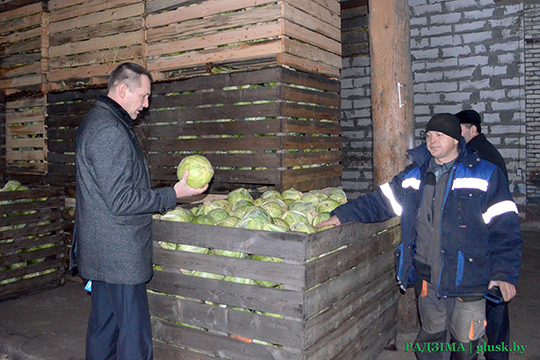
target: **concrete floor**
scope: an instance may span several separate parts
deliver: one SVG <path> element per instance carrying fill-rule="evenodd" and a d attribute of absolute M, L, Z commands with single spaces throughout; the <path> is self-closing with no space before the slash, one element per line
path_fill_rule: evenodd
<path fill-rule="evenodd" d="M 85 292 L 81 283 L 67 281 L 64 286 L 37 294 L 0 302 L 0 360 L 84 360 L 86 325 L 90 310 L 90 296 Z M 524 238 L 523 261 L 517 297 L 510 303 L 511 325 L 512 331 L 511 342 L 526 347 L 524 354 L 510 352 L 510 360 L 540 360 L 540 314 L 538 310 L 540 306 L 540 222 L 522 224 Z M 375 360 L 415 360 L 414 353 L 405 351 L 406 344 L 413 341 L 417 334 L 398 334 L 396 341 L 397 351 L 384 350 Z"/>

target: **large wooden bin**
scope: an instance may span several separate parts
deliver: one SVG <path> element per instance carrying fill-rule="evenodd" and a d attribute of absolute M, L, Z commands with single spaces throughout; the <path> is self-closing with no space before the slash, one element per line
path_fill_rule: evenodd
<path fill-rule="evenodd" d="M 200 154 L 206 156 L 214 167 L 213 192 L 219 192 L 219 184 L 234 184 L 229 190 L 239 187 L 275 186 L 280 192 L 293 186 L 300 192 L 341 185 L 341 168 L 340 85 L 339 81 L 320 76 L 293 71 L 282 67 L 275 67 L 263 70 L 206 76 L 154 84 L 150 107 L 142 127 L 143 148 L 147 149 L 152 180 L 156 183 L 170 185 L 177 181 L 175 168 L 182 158 L 190 154 Z"/>
<path fill-rule="evenodd" d="M 148 287 L 154 338 L 156 360 L 177 359 L 285 359 L 289 360 L 374 359 L 396 336 L 397 301 L 399 292 L 395 283 L 394 250 L 400 240 L 399 220 L 395 218 L 383 223 L 369 224 L 351 223 L 312 234 L 293 232 L 282 233 L 154 220 L 153 229 L 155 273 Z M 182 244 L 281 258 L 283 262 L 273 262 L 225 256 L 166 249 L 161 247 L 161 242 Z M 275 288 L 223 280 L 224 276 L 276 283 Z M 194 270 L 207 277 L 189 275 Z M 207 274 L 217 274 L 212 279 Z"/>
<path fill-rule="evenodd" d="M 58 286 L 64 283 L 65 267 L 65 253 L 63 223 L 63 215 L 65 200 L 63 188 L 39 186 L 25 191 L 0 192 L 0 299 L 12 297 L 42 289 Z"/>

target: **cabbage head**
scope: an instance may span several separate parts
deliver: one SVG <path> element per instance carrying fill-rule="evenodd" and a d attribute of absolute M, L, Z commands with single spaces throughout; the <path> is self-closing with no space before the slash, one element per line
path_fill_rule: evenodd
<path fill-rule="evenodd" d="M 207 214 L 212 210 L 220 208 L 228 212 L 226 213 L 232 214 L 232 206 L 230 202 L 226 199 L 214 199 L 213 201 L 207 202 L 204 203 L 205 207 L 204 208 L 206 214 Z"/>
<path fill-rule="evenodd" d="M 275 224 L 270 222 L 267 222 L 263 225 L 262 230 L 268 231 L 281 232 L 286 232 L 287 230 L 286 228 L 280 225 Z"/>
<path fill-rule="evenodd" d="M 253 218 L 246 218 L 239 221 L 235 224 L 235 227 L 240 228 L 256 230 L 262 230 L 262 226 L 257 223 Z"/>
<path fill-rule="evenodd" d="M 181 207 L 176 207 L 176 208 L 169 211 L 160 217 L 160 219 L 164 220 L 182 222 L 190 222 L 194 219 L 195 215 L 189 210 L 185 209 Z"/>
<path fill-rule="evenodd" d="M 216 223 L 216 222 L 211 216 L 202 214 L 204 215 L 202 215 L 196 216 L 192 221 L 192 223 L 198 224 L 209 225 L 215 225 Z"/>
<path fill-rule="evenodd" d="M 313 226 L 307 223 L 299 222 L 297 222 L 291 226 L 291 231 L 303 232 L 306 233 L 310 234 L 316 232 Z"/>
<path fill-rule="evenodd" d="M 211 216 L 215 221 L 217 223 L 222 220 L 228 217 L 229 217 L 229 215 L 227 211 L 221 208 L 218 208 L 211 210 L 207 215 Z"/>
<path fill-rule="evenodd" d="M 282 198 L 282 197 L 281 193 L 276 190 L 272 189 L 270 189 L 266 191 L 261 195 L 261 198 L 268 200 L 271 199 L 276 199 L 276 198 L 281 200 Z"/>
<path fill-rule="evenodd" d="M 1 192 L 17 191 L 24 190 L 28 190 L 28 188 L 24 186 L 17 180 L 10 180 L 6 182 L 4 186 L 0 191 Z"/>
<path fill-rule="evenodd" d="M 300 212 L 293 210 L 287 210 L 280 218 L 282 219 L 290 226 L 292 231 L 292 225 L 293 225 L 298 222 L 300 222 L 307 223 L 308 221 L 305 215 Z"/>
<path fill-rule="evenodd" d="M 289 210 L 295 210 L 304 213 L 310 210 L 312 210 L 316 207 L 310 202 L 306 202 L 301 200 L 298 200 L 288 205 Z"/>
<path fill-rule="evenodd" d="M 319 212 L 314 218 L 312 222 L 313 227 L 323 221 L 329 220 L 331 216 L 330 212 Z"/>
<path fill-rule="evenodd" d="M 234 207 L 234 204 L 240 200 L 247 200 L 253 203 L 253 198 L 252 196 L 247 189 L 243 188 L 239 188 L 229 192 L 227 199 Z"/>
<path fill-rule="evenodd" d="M 276 201 L 272 200 L 269 200 L 260 205 L 260 208 L 264 209 L 271 217 L 275 218 L 281 216 L 284 212 L 285 211 L 282 205 L 280 204 Z"/>
<path fill-rule="evenodd" d="M 236 223 L 241 219 L 239 218 L 234 216 L 230 216 L 222 220 L 217 223 L 218 226 L 229 227 L 234 227 Z"/>
<path fill-rule="evenodd" d="M 290 227 L 288 223 L 284 220 L 280 218 L 274 218 L 273 220 L 275 225 L 277 225 L 284 228 L 287 231 L 291 230 L 290 229 Z"/>
<path fill-rule="evenodd" d="M 308 202 L 314 205 L 314 207 L 321 201 L 316 193 L 312 192 L 311 192 L 304 194 L 304 195 L 301 200 L 301 201 Z"/>
<path fill-rule="evenodd" d="M 293 188 L 291 188 L 282 192 L 282 196 L 283 200 L 292 200 L 294 201 L 299 200 L 303 197 L 303 193 Z"/>
<path fill-rule="evenodd" d="M 319 203 L 316 210 L 320 213 L 321 212 L 330 212 L 342 204 L 336 201 L 331 199 L 327 199 Z"/>
<path fill-rule="evenodd" d="M 213 177 L 214 171 L 211 164 L 206 157 L 199 155 L 191 155 L 182 159 L 178 166 L 177 173 L 178 180 L 182 179 L 183 174 L 185 170 L 189 170 L 189 174 L 187 179 L 187 183 L 190 187 L 198 189 L 201 188 L 209 183 Z"/>
<path fill-rule="evenodd" d="M 342 204 L 347 202 L 347 197 L 345 193 L 342 189 L 333 189 L 330 194 L 328 198 L 334 200 Z"/>
<path fill-rule="evenodd" d="M 244 219 L 250 218 L 252 219 L 259 225 L 261 229 L 266 222 L 270 222 L 273 223 L 273 221 L 272 217 L 268 212 L 261 208 L 255 207 L 252 208 L 247 210 L 246 211 L 243 218 Z"/>

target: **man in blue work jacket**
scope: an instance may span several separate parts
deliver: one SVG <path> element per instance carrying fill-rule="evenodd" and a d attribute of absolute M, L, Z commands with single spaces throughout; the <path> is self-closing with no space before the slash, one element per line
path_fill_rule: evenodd
<path fill-rule="evenodd" d="M 321 223 L 317 227 L 354 221 L 366 223 L 384 221 L 395 216 L 401 216 L 402 242 L 396 250 L 396 263 L 397 281 L 403 291 L 414 284 L 417 295 L 421 327 L 415 342 L 415 349 L 418 359 L 443 359 L 445 351 L 452 351 L 452 359 L 477 359 L 478 344 L 485 331 L 485 301 L 483 297 L 489 289 L 498 285 L 506 302 L 515 296 L 520 267 L 522 239 L 516 206 L 512 199 L 505 176 L 499 168 L 491 163 L 480 159 L 477 153 L 467 147 L 462 137 L 459 119 L 451 114 L 436 114 L 426 125 L 426 143 L 408 151 L 414 162 L 387 183 L 380 186 L 375 191 L 344 204 L 334 210 L 330 219 Z"/>

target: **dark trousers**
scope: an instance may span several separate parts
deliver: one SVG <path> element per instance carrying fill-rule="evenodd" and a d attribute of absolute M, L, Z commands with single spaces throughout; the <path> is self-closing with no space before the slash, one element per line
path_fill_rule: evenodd
<path fill-rule="evenodd" d="M 145 284 L 129 285 L 110 284 L 97 281 L 92 281 L 91 303 L 92 307 L 88 325 L 86 344 L 86 360 L 152 360 L 152 337 L 148 302 Z"/>
<path fill-rule="evenodd" d="M 509 344 L 510 338 L 508 304 L 506 303 L 497 304 L 487 301 L 486 304 L 486 314 L 487 324 L 486 328 L 487 342 L 488 345 L 497 345 L 502 343 Z M 487 360 L 509 360 L 509 353 L 504 351 L 499 351 L 497 352 L 486 352 L 484 355 Z"/>

